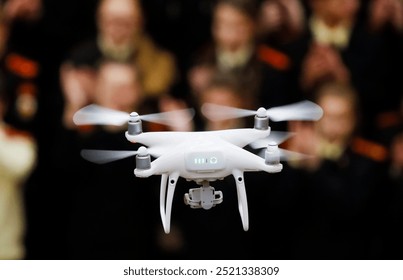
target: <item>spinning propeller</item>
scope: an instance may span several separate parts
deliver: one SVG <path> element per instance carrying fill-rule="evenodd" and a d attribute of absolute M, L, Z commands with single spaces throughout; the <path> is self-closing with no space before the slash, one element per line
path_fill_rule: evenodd
<path fill-rule="evenodd" d="M 152 156 L 153 152 L 143 146 L 136 151 L 122 150 L 105 150 L 89 149 L 85 149 L 81 150 L 81 156 L 85 159 L 91 162 L 99 164 L 103 164 L 122 159 L 137 155 L 144 156 L 151 154 Z"/>
<path fill-rule="evenodd" d="M 280 161 L 284 161 L 301 160 L 310 157 L 309 155 L 296 152 L 277 147 L 279 145 L 287 140 L 291 137 L 295 135 L 295 133 L 289 132 L 275 131 L 271 131 L 270 135 L 265 138 L 259 139 L 249 144 L 250 147 L 256 150 L 258 150 L 257 155 L 265 159 L 265 153 L 267 149 L 275 150 L 278 151 Z"/>
<path fill-rule="evenodd" d="M 282 161 L 290 161 L 308 159 L 306 158 L 312 157 L 309 155 L 300 153 L 280 148 L 275 144 L 272 146 L 276 148 L 274 149 L 278 149 L 279 155 L 279 160 Z M 263 148 L 256 154 L 259 156 L 263 158 L 265 158 L 266 147 L 264 148 Z"/>
<path fill-rule="evenodd" d="M 82 108 L 75 113 L 73 117 L 73 120 L 76 125 L 114 125 L 119 126 L 123 125 L 129 121 L 137 121 L 142 120 L 150 122 L 159 123 L 165 125 L 182 127 L 183 124 L 188 122 L 194 117 L 194 109 L 185 109 L 159 113 L 140 115 L 135 112 L 131 113 L 131 114 L 101 106 L 95 104 L 91 104 Z M 103 164 L 137 155 L 144 156 L 148 155 L 159 156 L 159 154 L 154 152 L 151 150 L 141 146 L 138 151 L 110 150 L 84 149 L 81 152 L 81 156 L 88 161 L 99 164 Z"/>
<path fill-rule="evenodd" d="M 259 139 L 249 143 L 249 146 L 254 149 L 260 149 L 265 148 L 270 144 L 274 144 L 278 145 L 284 142 L 290 138 L 291 137 L 295 135 L 296 134 L 291 132 L 275 131 L 271 131 L 269 136 L 265 138 Z"/>
<path fill-rule="evenodd" d="M 140 119 L 145 121 L 157 123 L 170 126 L 180 126 L 181 124 L 189 122 L 195 114 L 194 109 L 187 109 L 177 110 L 159 113 L 140 115 L 134 112 L 130 114 L 125 112 L 120 111 L 100 106 L 95 104 L 91 104 L 82 108 L 75 113 L 73 117 L 73 120 L 76 125 L 113 125 L 120 126 L 126 123 L 130 120 L 136 120 Z"/>
<path fill-rule="evenodd" d="M 231 107 L 209 103 L 205 103 L 202 107 L 202 112 L 204 116 L 213 121 L 217 121 L 235 118 L 245 117 L 250 116 L 257 115 L 261 117 L 267 116 L 273 121 L 302 120 L 317 120 L 321 118 L 323 114 L 322 108 L 316 104 L 307 100 L 302 101 L 282 106 L 274 107 L 267 109 L 261 108 L 257 110 L 250 110 Z"/>

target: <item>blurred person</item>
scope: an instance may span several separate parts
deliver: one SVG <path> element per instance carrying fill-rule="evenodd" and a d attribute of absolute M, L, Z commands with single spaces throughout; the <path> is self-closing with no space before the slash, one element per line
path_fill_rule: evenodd
<path fill-rule="evenodd" d="M 369 30 L 367 22 L 360 14 L 362 7 L 360 1 L 356 0 L 349 1 L 321 0 L 309 0 L 310 11 L 305 34 L 293 47 L 295 56 L 300 69 L 298 76 L 301 96 L 309 97 L 322 82 L 335 81 L 350 83 L 357 89 L 363 119 L 361 123 L 362 133 L 367 137 L 373 137 L 375 132 L 375 119 L 377 115 L 386 110 L 389 100 L 385 96 L 392 98 L 393 93 L 387 90 L 388 79 L 387 75 L 389 66 L 384 61 L 385 55 L 383 51 L 384 43 L 381 37 Z"/>
<path fill-rule="evenodd" d="M 385 79 L 384 85 L 388 98 L 383 98 L 380 104 L 386 108 L 376 118 L 376 126 L 379 130 L 383 130 L 390 126 L 394 127 L 399 120 L 400 108 L 395 104 L 399 104 L 400 98 L 400 94 L 403 90 L 401 80 L 401 76 L 403 61 L 403 2 L 398 0 L 373 0 L 368 2 L 366 12 L 368 24 L 370 31 L 380 36 L 384 44 L 382 52 L 384 55 L 384 67 L 383 67 Z"/>
<path fill-rule="evenodd" d="M 142 85 L 145 95 L 150 98 L 155 98 L 169 93 L 177 77 L 176 61 L 174 56 L 169 52 L 156 44 L 144 28 L 145 20 L 141 2 L 137 0 L 104 0 L 99 2 L 96 15 L 97 35 L 75 46 L 60 68 L 60 78 L 65 99 L 63 123 L 67 126 L 72 126 L 71 117 L 77 109 L 93 102 L 94 70 L 101 59 L 105 58 L 128 62 L 139 67 L 142 75 Z"/>
<path fill-rule="evenodd" d="M 315 43 L 311 45 L 309 50 L 304 59 L 302 66 L 303 71 L 301 79 L 301 86 L 304 90 L 311 91 L 313 90 L 322 83 L 329 81 L 336 81 L 345 83 L 349 83 L 351 78 L 349 70 L 342 60 L 340 54 L 330 46 Z"/>
<path fill-rule="evenodd" d="M 257 41 L 257 20 L 258 6 L 255 0 L 222 0 L 217 2 L 213 9 L 211 31 L 212 39 L 194 53 L 192 62 L 187 73 L 189 89 L 192 95 L 196 98 L 214 75 L 221 73 L 230 73 L 237 76 L 240 82 L 250 89 L 249 95 L 265 106 L 270 107 L 289 103 L 293 93 L 289 88 L 290 84 L 287 79 L 289 62 L 287 55 L 271 48 L 259 48 Z"/>
<path fill-rule="evenodd" d="M 113 61 L 105 61 L 100 64 L 95 81 L 95 85 L 94 89 L 95 93 L 94 99 L 96 104 L 108 108 L 125 112 L 131 112 L 134 110 L 138 110 L 144 98 L 144 93 L 141 84 L 141 77 L 138 69 L 137 69 L 128 63 L 121 63 Z"/>
<path fill-rule="evenodd" d="M 312 12 L 309 21 L 309 27 L 313 34 L 312 34 L 315 41 L 323 44 L 328 44 L 336 46 L 338 48 L 344 48 L 348 45 L 352 29 L 357 20 L 357 16 L 360 6 L 360 0 L 344 1 L 340 6 L 340 1 L 328 0 L 323 1 L 321 0 L 311 0 L 310 5 Z"/>
<path fill-rule="evenodd" d="M 27 132 L 15 128 L 11 126 L 4 121 L 4 117 L 8 103 L 6 95 L 4 91 L 2 77 L 0 77 L 0 259 L 6 260 L 9 259 L 26 259 L 25 237 L 26 233 L 25 200 L 24 195 L 25 185 L 33 170 L 37 159 L 36 143 L 33 137 Z"/>
<path fill-rule="evenodd" d="M 143 114 L 147 113 L 164 112 L 183 109 L 187 106 L 186 102 L 178 98 L 173 98 L 169 96 L 161 96 L 158 100 L 158 104 L 154 104 L 147 99 L 142 82 L 143 78 L 141 70 L 137 67 L 128 62 L 122 62 L 106 59 L 99 64 L 94 83 L 95 81 L 94 90 L 95 94 L 93 98 L 93 102 L 101 106 L 120 111 L 129 113 L 135 111 Z M 151 131 L 154 130 L 174 130 L 189 131 L 193 129 L 191 121 L 189 123 L 181 121 L 182 117 L 187 119 L 190 117 L 178 112 L 177 116 L 177 120 L 173 122 L 172 126 L 157 124 L 146 122 L 143 125 L 145 130 Z M 116 127 L 108 127 L 108 129 L 116 129 Z M 127 129 L 124 125 L 122 128 Z"/>
<path fill-rule="evenodd" d="M 296 140 L 293 144 L 298 150 L 314 157 L 307 159 L 308 167 L 311 163 L 314 170 L 320 162 L 320 157 L 314 156 L 319 154 L 325 158 L 334 159 L 339 158 L 351 140 L 359 124 L 359 115 L 358 98 L 356 93 L 353 88 L 346 84 L 337 82 L 330 82 L 322 84 L 315 93 L 316 94 L 314 99 L 319 106 L 323 109 L 324 113 L 323 117 L 315 123 L 307 122 L 289 122 L 291 132 L 301 130 L 311 141 L 298 142 L 304 138 L 297 135 L 291 141 Z M 300 148 L 299 144 L 303 145 Z"/>
<path fill-rule="evenodd" d="M 253 69 L 253 56 L 255 44 L 255 23 L 254 19 L 257 9 L 255 1 L 218 1 L 214 7 L 211 31 L 213 41 L 209 43 L 196 53 L 195 63 L 190 70 L 189 75 L 191 89 L 196 96 L 208 82 L 214 71 L 247 73 L 246 69 Z"/>
<path fill-rule="evenodd" d="M 290 131 L 295 132 L 294 136 L 288 141 L 287 146 L 290 150 L 297 151 L 311 156 L 301 161 L 290 161 L 288 167 L 297 170 L 303 170 L 304 174 L 301 181 L 303 185 L 304 209 L 303 222 L 300 228 L 300 258 L 319 259 L 367 259 L 380 257 L 377 245 L 380 238 L 380 213 L 384 212 L 382 200 L 378 195 L 386 176 L 384 164 L 387 158 L 387 149 L 379 143 L 362 138 L 357 132 L 357 128 L 361 120 L 359 116 L 359 101 L 355 88 L 345 84 L 331 82 L 323 85 L 317 89 L 314 100 L 324 111 L 323 117 L 315 123 L 295 122 L 289 122 Z"/>
<path fill-rule="evenodd" d="M 334 80 L 344 82 L 350 82 L 350 69 L 345 63 L 341 55 L 341 51 L 346 49 L 349 46 L 352 32 L 356 23 L 356 18 L 359 8 L 360 3 L 358 0 L 346 1 L 346 5 L 339 5 L 338 1 L 328 0 L 309 0 L 311 10 L 311 14 L 308 19 L 308 26 L 309 40 L 307 52 L 302 65 L 301 78 L 301 86 L 304 91 L 312 90 L 323 80 Z"/>
<path fill-rule="evenodd" d="M 256 100 L 252 99 L 253 95 L 249 93 L 248 89 L 244 87 L 237 78 L 236 76 L 225 74 L 221 74 L 213 76 L 209 83 L 200 94 L 198 101 L 198 108 L 202 107 L 204 103 L 208 103 L 236 108 L 251 109 L 256 109 Z M 236 118 L 232 119 L 215 121 L 207 119 L 203 115 L 201 130 L 217 130 L 224 129 L 241 128 L 246 126 L 247 122 L 245 118 Z"/>
<path fill-rule="evenodd" d="M 369 26 L 375 31 L 379 31 L 386 28 L 389 26 L 393 28 L 397 32 L 403 33 L 403 3 L 398 0 L 371 0 L 368 8 L 369 10 Z"/>
<path fill-rule="evenodd" d="M 290 42 L 301 36 L 304 30 L 306 17 L 305 13 L 305 9 L 301 2 L 296 0 L 265 0 L 260 2 L 258 21 L 258 37 L 264 42 L 270 45 L 279 46 Z"/>
<path fill-rule="evenodd" d="M 42 0 L 27 1 L 25 0 L 8 0 L 1 4 L 1 40 L 3 40 L 1 50 L 1 56 L 2 66 L 7 82 L 7 92 L 10 96 L 10 107 L 7 111 L 5 116 L 8 121 L 21 128 L 33 132 L 33 121 L 37 115 L 38 99 L 38 78 L 39 74 L 38 67 L 38 62 L 39 58 L 33 46 L 34 51 L 29 51 L 19 46 L 19 41 L 24 39 L 19 37 L 23 37 L 28 29 L 34 33 L 38 33 L 43 7 Z"/>
<path fill-rule="evenodd" d="M 80 1 L 61 1 L 56 5 L 49 1 L 35 0 L 2 0 L 1 23 L 5 42 L 1 62 L 6 76 L 8 92 L 10 96 L 10 107 L 6 115 L 8 120 L 20 128 L 28 130 L 38 136 L 42 133 L 39 123 L 46 114 L 54 114 L 51 125 L 57 126 L 59 118 L 58 112 L 60 99 L 60 91 L 58 81 L 54 71 L 60 66 L 61 59 L 65 53 L 75 42 L 80 40 L 91 28 L 87 15 L 91 15 L 92 3 L 97 0 L 91 0 L 84 3 Z"/>

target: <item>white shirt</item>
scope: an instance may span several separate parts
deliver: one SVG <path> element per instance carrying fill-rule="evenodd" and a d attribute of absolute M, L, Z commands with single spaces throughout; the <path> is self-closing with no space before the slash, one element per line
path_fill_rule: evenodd
<path fill-rule="evenodd" d="M 334 27 L 330 27 L 324 23 L 321 19 L 314 16 L 310 18 L 309 25 L 315 41 L 319 43 L 328 45 L 332 45 L 339 49 L 343 49 L 347 47 L 349 43 L 352 29 L 351 25 L 345 24 L 340 24 Z"/>
<path fill-rule="evenodd" d="M 0 259 L 23 259 L 25 255 L 25 250 L 23 240 L 25 232 L 25 228 L 24 205 L 22 191 L 22 185 L 31 173 L 36 161 L 36 144 L 33 139 L 7 127 L 0 122 Z"/>

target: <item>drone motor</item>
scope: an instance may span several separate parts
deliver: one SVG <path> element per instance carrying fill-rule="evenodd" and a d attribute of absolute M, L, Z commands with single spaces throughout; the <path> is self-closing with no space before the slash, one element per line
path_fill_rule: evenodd
<path fill-rule="evenodd" d="M 138 152 L 136 156 L 136 168 L 142 170 L 146 170 L 151 168 L 151 157 L 149 153 L 148 152 L 147 148 L 146 148 L 143 146 L 138 149 Z"/>
<path fill-rule="evenodd" d="M 266 150 L 265 151 L 265 163 L 268 165 L 276 165 L 280 163 L 280 151 L 277 144 L 273 142 L 272 142 L 270 143 L 269 143 Z"/>
<path fill-rule="evenodd" d="M 266 111 L 267 110 L 262 107 L 258 109 L 254 119 L 254 128 L 260 130 L 265 130 L 269 129 L 269 118 Z"/>
<path fill-rule="evenodd" d="M 133 135 L 137 135 L 143 132 L 142 127 L 142 122 L 139 115 L 135 112 L 132 112 L 129 117 L 128 126 L 128 134 Z"/>

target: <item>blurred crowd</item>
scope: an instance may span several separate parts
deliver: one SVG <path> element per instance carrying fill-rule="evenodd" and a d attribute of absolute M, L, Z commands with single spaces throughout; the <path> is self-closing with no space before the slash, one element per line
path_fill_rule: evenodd
<path fill-rule="evenodd" d="M 402 221 L 403 217 L 403 2 L 399 0 L 217 0 L 0 0 L 0 259 L 403 259 Z M 127 126 L 74 125 L 73 114 L 85 105 L 94 104 L 125 112 L 154 113 L 193 107 L 196 112 L 193 122 L 179 127 L 144 122 L 144 131 L 198 131 L 250 127 L 248 117 L 215 122 L 202 115 L 201 108 L 205 102 L 245 109 L 270 108 L 310 99 L 322 107 L 324 114 L 319 121 L 269 122 L 273 130 L 292 132 L 292 136 L 279 146 L 309 156 L 295 160 L 283 161 L 283 171 L 276 174 L 257 172 L 245 173 L 249 209 L 250 229 L 244 232 L 238 211 L 236 190 L 232 177 L 210 183 L 224 194 L 224 202 L 209 210 L 192 209 L 183 203 L 183 194 L 197 184 L 180 179 L 174 196 L 171 233 L 164 233 L 159 214 L 159 175 L 141 179 L 134 176 L 135 160 L 128 158 L 102 165 L 96 165 L 80 157 L 80 149 L 136 150 L 140 145 L 128 142 L 124 136 Z"/>

